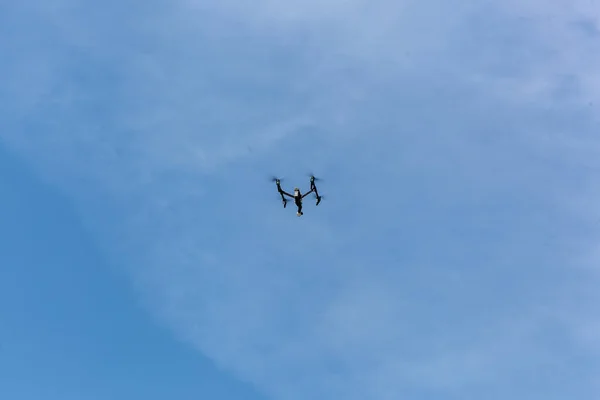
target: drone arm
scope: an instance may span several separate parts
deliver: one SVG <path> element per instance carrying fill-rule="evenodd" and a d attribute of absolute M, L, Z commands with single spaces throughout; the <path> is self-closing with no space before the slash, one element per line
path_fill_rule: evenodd
<path fill-rule="evenodd" d="M 303 198 L 310 194 L 314 191 L 312 188 L 311 190 L 302 195 L 302 199 Z"/>
<path fill-rule="evenodd" d="M 284 198 L 283 195 L 286 195 L 291 198 L 294 198 L 294 196 L 287 192 L 283 190 L 282 190 L 280 186 L 278 186 L 278 190 L 279 192 L 282 196 L 282 198 Z"/>

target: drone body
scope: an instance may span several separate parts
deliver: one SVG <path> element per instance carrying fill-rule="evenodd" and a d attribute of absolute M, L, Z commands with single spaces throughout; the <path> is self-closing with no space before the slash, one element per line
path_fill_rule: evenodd
<path fill-rule="evenodd" d="M 293 195 L 285 191 L 281 187 L 281 181 L 277 178 L 273 178 L 277 186 L 277 189 L 282 198 L 284 209 L 287 205 L 287 200 L 285 196 L 289 197 L 293 199 L 297 207 L 297 216 L 303 216 L 302 207 L 302 201 L 305 197 L 311 193 L 314 193 L 317 200 L 316 205 L 320 203 L 322 198 L 319 194 L 315 182 L 316 178 L 311 175 L 310 178 L 310 190 L 304 194 L 301 193 L 300 189 L 296 187 Z"/>

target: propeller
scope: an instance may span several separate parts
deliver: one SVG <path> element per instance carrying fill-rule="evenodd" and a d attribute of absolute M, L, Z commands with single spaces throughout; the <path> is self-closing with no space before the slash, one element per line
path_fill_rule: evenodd
<path fill-rule="evenodd" d="M 323 181 L 322 180 L 321 178 L 317 178 L 313 173 L 309 173 L 308 176 L 309 177 L 311 182 Z"/>
<path fill-rule="evenodd" d="M 281 183 L 283 180 L 283 178 L 280 178 L 276 176 L 271 176 L 270 180 L 273 182 L 277 183 Z"/>

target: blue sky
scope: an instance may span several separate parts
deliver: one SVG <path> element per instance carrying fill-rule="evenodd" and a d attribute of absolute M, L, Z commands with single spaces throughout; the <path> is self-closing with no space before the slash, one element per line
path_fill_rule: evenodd
<path fill-rule="evenodd" d="M 33 0 L 0 4 L 0 185 L 0 308 L 0 397 L 14 399 L 68 399 L 193 398 L 279 400 L 330 399 L 594 399 L 600 397 L 599 194 L 598 186 L 600 77 L 599 3 L 586 1 L 472 2 L 322 1 L 123 1 L 90 2 Z M 325 178 L 319 189 L 328 198 L 317 208 L 309 201 L 300 219 L 292 208 L 283 209 L 269 175 L 281 174 L 286 188 L 307 187 L 310 170 Z"/>

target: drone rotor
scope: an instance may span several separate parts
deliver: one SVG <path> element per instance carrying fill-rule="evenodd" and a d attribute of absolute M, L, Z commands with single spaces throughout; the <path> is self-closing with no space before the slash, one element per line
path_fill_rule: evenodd
<path fill-rule="evenodd" d="M 284 179 L 276 176 L 275 176 L 271 176 L 270 180 L 273 182 L 275 182 L 278 186 L 283 180 Z"/>
<path fill-rule="evenodd" d="M 316 177 L 313 173 L 309 173 L 308 176 L 310 179 L 311 183 L 318 181 L 320 181 L 323 179 Z"/>

